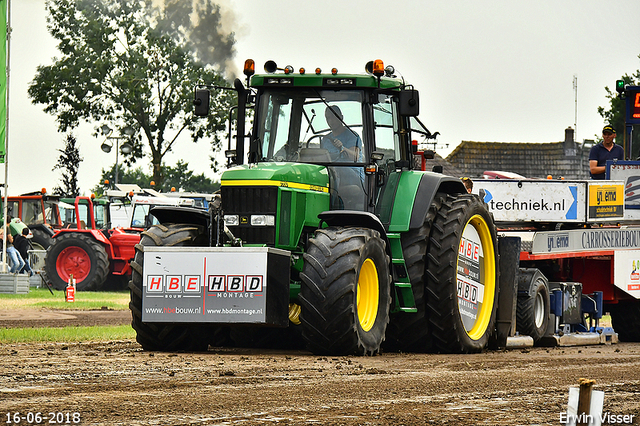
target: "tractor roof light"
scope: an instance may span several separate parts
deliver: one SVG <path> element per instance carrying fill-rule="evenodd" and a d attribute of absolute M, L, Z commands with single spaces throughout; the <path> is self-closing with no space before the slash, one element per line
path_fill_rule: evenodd
<path fill-rule="evenodd" d="M 387 77 L 393 77 L 395 73 L 395 68 L 391 65 L 387 65 L 385 69 L 385 73 Z"/>
<path fill-rule="evenodd" d="M 385 69 L 383 61 L 379 59 L 377 59 L 373 61 L 373 69 L 372 71 L 373 75 L 377 76 L 378 77 L 382 77 L 385 73 Z"/>
<path fill-rule="evenodd" d="M 45 195 L 47 192 L 46 188 L 42 187 L 44 188 L 41 188 L 41 194 Z"/>
<path fill-rule="evenodd" d="M 267 60 L 269 61 L 265 62 L 264 67 L 265 72 L 270 73 L 270 74 L 275 72 L 277 69 L 277 64 L 272 60 Z"/>
<path fill-rule="evenodd" d="M 250 77 L 255 73 L 255 63 L 253 59 L 246 59 L 244 65 L 244 69 L 243 71 L 245 76 Z"/>

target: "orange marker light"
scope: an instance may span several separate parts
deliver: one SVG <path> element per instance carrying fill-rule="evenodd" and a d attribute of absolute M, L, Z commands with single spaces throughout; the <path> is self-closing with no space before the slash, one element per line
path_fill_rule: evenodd
<path fill-rule="evenodd" d="M 41 192 L 42 194 L 46 194 L 47 192 L 46 188 L 41 188 Z"/>
<path fill-rule="evenodd" d="M 305 68 L 300 68 L 299 71 L 300 74 L 304 75 L 306 71 Z"/>
<path fill-rule="evenodd" d="M 378 59 L 373 62 L 373 73 L 374 75 L 379 77 L 383 76 L 385 71 L 383 70 L 385 69 L 383 61 L 379 59 Z"/>
<path fill-rule="evenodd" d="M 176 192 L 176 188 L 175 187 L 171 187 L 171 192 Z"/>
<path fill-rule="evenodd" d="M 254 60 L 250 59 L 247 59 L 244 64 L 244 74 L 248 77 L 252 76 L 255 72 L 255 64 Z"/>
<path fill-rule="evenodd" d="M 109 185 L 109 180 L 107 179 L 104 180 L 104 185 Z"/>
<path fill-rule="evenodd" d="M 332 68 L 331 73 L 334 75 L 336 75 L 338 72 L 337 68 Z"/>
<path fill-rule="evenodd" d="M 321 70 L 320 68 L 316 68 L 315 71 L 316 74 L 321 74 Z"/>

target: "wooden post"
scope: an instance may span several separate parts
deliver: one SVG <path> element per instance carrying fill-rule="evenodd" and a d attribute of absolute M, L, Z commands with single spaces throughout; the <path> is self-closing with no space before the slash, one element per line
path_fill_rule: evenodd
<path fill-rule="evenodd" d="M 587 426 L 591 424 L 590 417 L 590 412 L 591 398 L 592 388 L 595 383 L 595 380 L 580 378 L 579 381 L 580 386 L 578 404 L 577 411 L 578 421 L 576 422 L 576 426 Z"/>

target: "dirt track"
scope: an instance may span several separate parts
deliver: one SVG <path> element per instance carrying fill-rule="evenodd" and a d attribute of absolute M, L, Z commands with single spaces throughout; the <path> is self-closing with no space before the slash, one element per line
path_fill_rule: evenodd
<path fill-rule="evenodd" d="M 84 425 L 260 425 L 264 424 L 381 425 L 537 425 L 560 424 L 560 414 L 566 411 L 568 388 L 582 377 L 596 379 L 596 388 L 605 392 L 604 411 L 617 415 L 634 416 L 631 424 L 640 424 L 640 344 L 500 351 L 473 355 L 391 354 L 372 357 L 317 357 L 306 352 L 210 348 L 207 353 L 146 353 L 133 341 L 112 342 L 69 344 L 13 344 L 0 346 L 0 420 L 5 424 L 7 412 L 42 413 L 48 422 L 50 412 L 70 413 L 71 425 L 76 411 Z M 12 321 L 0 321 L 0 327 L 10 326 Z"/>

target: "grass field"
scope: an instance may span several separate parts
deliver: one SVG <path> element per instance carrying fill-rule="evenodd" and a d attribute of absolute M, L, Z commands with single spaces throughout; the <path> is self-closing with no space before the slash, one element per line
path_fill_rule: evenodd
<path fill-rule="evenodd" d="M 127 310 L 129 301 L 129 292 L 125 290 L 114 292 L 76 292 L 74 303 L 65 302 L 65 296 L 63 291 L 59 291 L 53 290 L 53 296 L 48 289 L 32 288 L 28 294 L 0 294 L 0 305 L 4 309 L 19 309 L 42 308 L 73 310 L 89 310 L 105 308 L 119 310 Z"/>
<path fill-rule="evenodd" d="M 0 306 L 5 310 L 41 309 L 42 308 L 68 310 L 92 310 L 99 309 L 128 310 L 129 296 L 129 291 L 107 292 L 76 292 L 75 302 L 71 303 L 65 302 L 64 292 L 54 290 L 52 295 L 48 289 L 37 289 L 31 288 L 29 294 L 0 294 Z M 69 342 L 102 341 L 129 339 L 135 339 L 135 333 L 130 325 L 121 325 L 117 326 L 63 327 L 23 328 L 0 328 L 0 343 L 49 342 Z"/>
<path fill-rule="evenodd" d="M 39 328 L 0 328 L 0 343 L 4 344 L 9 343 L 44 342 L 64 342 L 69 343 L 74 342 L 105 341 L 131 339 L 135 339 L 136 334 L 130 325 L 121 325 L 117 326 L 66 327 L 56 328 L 49 327 Z"/>

